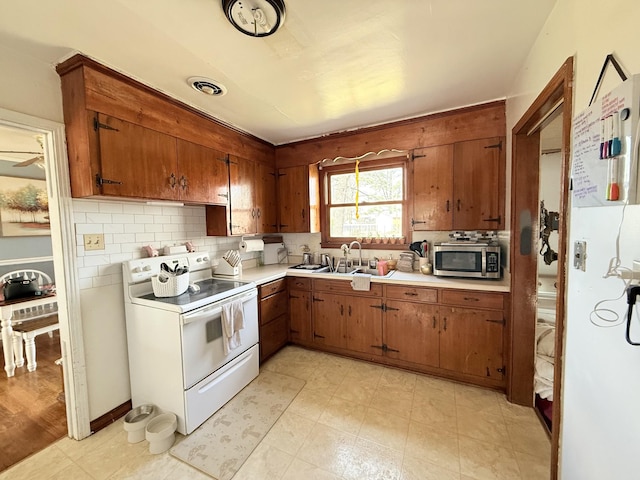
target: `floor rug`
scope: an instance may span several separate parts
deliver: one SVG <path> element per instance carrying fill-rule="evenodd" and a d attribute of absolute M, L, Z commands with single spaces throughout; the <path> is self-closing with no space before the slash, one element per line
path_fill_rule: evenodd
<path fill-rule="evenodd" d="M 170 454 L 195 468 L 218 480 L 227 480 L 231 479 L 306 383 L 302 380 L 269 371 L 263 371 L 253 381 L 203 424 L 170 450 Z"/>

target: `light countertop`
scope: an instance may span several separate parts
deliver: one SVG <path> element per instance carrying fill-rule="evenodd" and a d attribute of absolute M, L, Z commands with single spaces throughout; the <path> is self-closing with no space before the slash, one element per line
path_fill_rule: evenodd
<path fill-rule="evenodd" d="M 388 277 L 381 277 L 371 276 L 371 282 L 378 283 L 431 287 L 500 292 L 510 292 L 509 279 L 491 280 L 439 277 L 431 275 L 424 275 L 419 272 L 410 273 L 395 271 Z M 294 265 L 268 265 L 243 270 L 241 275 L 233 278 L 242 281 L 253 282 L 258 285 L 289 276 L 330 279 L 339 279 L 348 280 L 353 276 L 348 274 L 318 273 L 311 273 L 307 271 L 289 269 Z"/>

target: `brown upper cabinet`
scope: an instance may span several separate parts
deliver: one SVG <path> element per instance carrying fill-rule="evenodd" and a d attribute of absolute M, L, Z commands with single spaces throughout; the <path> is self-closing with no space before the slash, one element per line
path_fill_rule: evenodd
<path fill-rule="evenodd" d="M 270 166 L 237 157 L 230 156 L 229 163 L 229 181 L 231 188 L 230 208 L 231 212 L 231 234 L 272 233 L 277 232 L 276 209 L 276 190 L 275 169 Z"/>
<path fill-rule="evenodd" d="M 413 173 L 414 210 L 412 220 L 413 230 L 492 230 L 504 228 L 505 164 L 504 139 L 500 137 L 493 138 L 466 141 L 453 144 L 420 149 L 414 152 Z"/>
<path fill-rule="evenodd" d="M 272 145 L 257 138 L 226 126 L 191 107 L 81 55 L 76 55 L 56 67 L 61 79 L 72 197 L 100 196 L 162 200 L 178 200 L 186 203 L 219 205 L 225 208 L 229 205 L 229 174 L 227 165 L 228 155 L 251 159 L 271 166 L 275 165 L 275 149 Z M 272 207 L 270 222 L 275 225 L 275 207 Z"/>
<path fill-rule="evenodd" d="M 280 233 L 315 233 L 320 231 L 319 204 L 319 173 L 317 165 L 304 165 L 278 169 L 277 177 L 278 183 L 279 228 Z"/>

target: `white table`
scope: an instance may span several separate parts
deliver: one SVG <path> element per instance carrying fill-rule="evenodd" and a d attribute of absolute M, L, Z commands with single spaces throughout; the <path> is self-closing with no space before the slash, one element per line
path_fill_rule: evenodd
<path fill-rule="evenodd" d="M 37 310 L 41 306 L 43 314 L 48 311 L 44 307 L 56 304 L 56 297 L 55 293 L 50 293 L 45 295 L 23 298 L 7 301 L 0 301 L 0 320 L 5 369 L 8 377 L 14 376 L 16 365 L 14 357 L 14 352 L 13 341 L 14 337 L 12 323 L 14 311 L 19 311 L 25 309 Z M 34 312 L 33 316 L 20 317 L 21 320 L 25 320 L 38 318 L 38 314 Z M 55 311 L 51 308 L 51 312 Z"/>

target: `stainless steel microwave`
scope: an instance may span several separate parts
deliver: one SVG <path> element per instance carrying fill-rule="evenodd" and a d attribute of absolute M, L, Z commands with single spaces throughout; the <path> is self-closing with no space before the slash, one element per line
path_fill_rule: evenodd
<path fill-rule="evenodd" d="M 501 250 L 499 245 L 490 243 L 460 242 L 451 242 L 447 243 L 436 243 L 434 246 L 434 268 L 433 273 L 438 276 L 468 277 L 473 278 L 496 279 L 501 278 Z"/>

